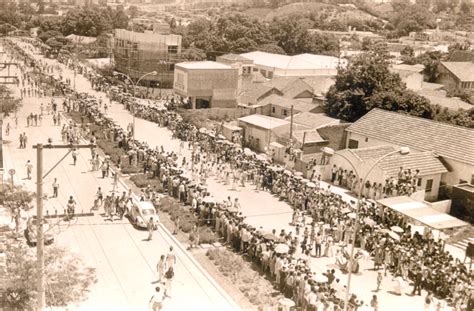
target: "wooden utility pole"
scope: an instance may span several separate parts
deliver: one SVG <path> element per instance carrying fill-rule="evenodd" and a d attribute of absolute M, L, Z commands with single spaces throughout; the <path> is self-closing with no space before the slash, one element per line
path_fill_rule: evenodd
<path fill-rule="evenodd" d="M 41 144 L 37 144 L 32 147 L 37 150 L 37 186 L 36 195 L 37 213 L 36 217 L 37 225 L 37 241 L 36 245 L 37 249 L 37 268 L 39 277 L 38 278 L 37 290 L 38 294 L 37 299 L 37 311 L 42 311 L 46 308 L 45 291 L 44 255 L 44 235 L 43 226 L 44 222 L 43 209 L 43 179 L 71 152 L 72 148 L 78 149 L 96 147 L 92 144 L 84 145 L 67 144 L 69 145 L 55 145 L 49 144 L 45 145 Z M 70 149 L 70 151 L 63 157 L 43 176 L 43 149 Z"/>
<path fill-rule="evenodd" d="M 294 107 L 292 104 L 290 112 L 290 143 L 292 142 L 293 136 L 293 115 Z"/>

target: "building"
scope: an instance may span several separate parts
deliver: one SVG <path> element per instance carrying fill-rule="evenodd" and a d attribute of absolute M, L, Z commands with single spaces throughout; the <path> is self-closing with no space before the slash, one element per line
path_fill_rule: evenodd
<path fill-rule="evenodd" d="M 300 125 L 305 126 L 309 128 L 316 129 L 340 124 L 340 120 L 330 117 L 323 113 L 301 112 L 293 116 L 293 122 Z M 290 121 L 291 116 L 285 119 Z"/>
<path fill-rule="evenodd" d="M 240 54 L 240 56 L 253 62 L 252 71 L 258 71 L 265 77 L 270 79 L 277 76 L 292 76 L 296 77 L 319 76 L 336 76 L 338 67 L 346 63 L 335 57 L 320 55 L 308 54 L 308 53 L 292 56 L 257 51 L 254 52 Z M 249 63 L 244 65 L 249 67 Z M 235 62 L 241 62 L 239 59 Z"/>
<path fill-rule="evenodd" d="M 290 122 L 285 120 L 257 114 L 247 116 L 238 119 L 238 126 L 243 129 L 243 136 L 245 144 L 255 150 L 263 152 L 269 147 L 271 143 L 276 141 L 278 136 L 285 132 L 289 132 Z"/>
<path fill-rule="evenodd" d="M 371 184 L 375 183 L 384 185 L 386 180 L 392 177 L 396 178 L 401 166 L 405 170 L 409 169 L 413 172 L 418 169 L 419 171 L 419 177 L 417 183 L 417 188 L 425 190 L 425 200 L 437 200 L 442 174 L 449 172 L 432 151 L 416 152 L 412 151 L 408 154 L 395 153 L 385 158 L 373 167 L 377 160 L 390 153 L 396 151 L 399 147 L 382 145 L 373 147 L 354 149 L 345 149 L 337 151 L 331 158 L 331 167 L 335 165 L 342 168 L 348 172 L 352 171 L 359 173 L 359 178 L 363 178 L 369 173 L 367 179 Z"/>
<path fill-rule="evenodd" d="M 174 83 L 173 88 L 175 93 L 181 96 L 190 98 L 192 103 L 192 108 L 235 108 L 237 105 L 237 91 L 239 87 L 239 69 L 231 66 L 216 62 L 208 61 L 200 62 L 183 62 L 175 65 L 174 78 Z"/>
<path fill-rule="evenodd" d="M 297 114 L 301 112 L 312 112 L 319 109 L 318 105 L 313 104 L 311 98 L 310 100 L 292 99 L 273 94 L 261 100 L 259 104 L 262 108 L 262 113 L 276 118 L 286 118 L 291 116 L 291 111 L 293 107 L 293 115 Z"/>
<path fill-rule="evenodd" d="M 414 65 L 400 64 L 395 64 L 390 67 L 390 72 L 398 74 L 403 82 L 406 84 L 407 88 L 416 91 L 423 89 L 423 83 L 424 77 L 423 75 L 424 65 L 418 64 Z"/>
<path fill-rule="evenodd" d="M 437 82 L 451 88 L 456 88 L 472 92 L 474 92 L 474 62 L 441 62 L 439 66 L 439 76 Z"/>
<path fill-rule="evenodd" d="M 160 87 L 171 87 L 173 83 L 173 76 L 174 64 L 179 61 L 181 53 L 181 45 L 182 39 L 180 35 L 166 34 L 144 33 L 134 32 L 122 29 L 116 29 L 115 33 L 113 53 L 115 70 L 126 74 L 135 80 L 139 79 L 144 74 L 154 71 L 158 73 L 156 76 L 148 76 L 143 79 L 154 83 L 158 83 Z"/>
<path fill-rule="evenodd" d="M 364 116 L 347 128 L 346 147 L 352 149 L 388 145 L 402 147 L 408 147 L 415 152 L 430 151 L 435 153 L 447 168 L 448 172 L 442 176 L 441 182 L 449 186 L 465 182 L 471 181 L 474 174 L 474 129 L 467 128 L 448 124 L 376 108 L 371 110 Z"/>

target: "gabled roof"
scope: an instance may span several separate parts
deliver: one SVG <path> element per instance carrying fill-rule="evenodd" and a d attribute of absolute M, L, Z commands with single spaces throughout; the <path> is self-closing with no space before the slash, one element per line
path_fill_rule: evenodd
<path fill-rule="evenodd" d="M 288 121 L 263 115 L 258 114 L 255 114 L 244 117 L 238 119 L 239 121 L 259 127 L 266 129 L 271 129 L 278 128 L 278 127 L 290 124 Z"/>
<path fill-rule="evenodd" d="M 311 96 L 310 95 L 311 98 L 314 93 L 313 92 L 313 88 L 307 83 L 303 80 L 302 79 L 298 79 L 291 83 L 292 84 L 286 86 L 282 91 L 284 96 L 288 98 L 296 98 L 302 94 L 306 92 L 308 92 Z"/>
<path fill-rule="evenodd" d="M 273 93 L 282 93 L 276 89 L 272 87 L 270 87 L 261 83 L 256 83 L 248 90 L 243 92 L 240 96 L 240 102 L 243 104 L 256 104 L 267 96 Z"/>
<path fill-rule="evenodd" d="M 323 142 L 327 141 L 321 137 L 319 133 L 315 130 L 311 130 L 313 131 L 300 131 L 293 133 L 293 137 L 297 142 L 302 144 L 304 140 L 305 145 L 306 144 Z"/>
<path fill-rule="evenodd" d="M 302 112 L 293 116 L 293 123 L 299 124 L 313 128 L 317 129 L 318 128 L 333 125 L 339 124 L 341 120 L 332 118 L 323 113 Z M 287 120 L 290 120 L 291 117 L 288 117 Z"/>
<path fill-rule="evenodd" d="M 442 163 L 432 152 L 428 151 L 420 152 L 412 151 L 408 154 L 404 154 L 396 153 L 387 157 L 381 161 L 378 165 L 385 174 L 386 177 L 396 177 L 401 166 L 405 170 L 410 169 L 413 173 L 417 168 L 420 172 L 420 176 L 425 176 L 446 173 L 448 171 Z M 397 150 L 397 148 L 390 146 L 377 146 L 373 147 L 356 149 L 345 149 L 336 152 L 339 153 L 349 153 L 355 156 L 360 162 L 367 163 L 373 163 L 384 156 Z"/>
<path fill-rule="evenodd" d="M 308 112 L 317 107 L 317 105 L 300 100 L 296 99 L 292 99 L 280 96 L 276 94 L 273 94 L 263 99 L 259 102 L 259 104 L 264 105 L 269 105 L 269 104 L 289 109 L 293 106 L 294 111 L 303 112 Z"/>
<path fill-rule="evenodd" d="M 355 133 L 396 145 L 410 147 L 422 151 L 432 151 L 441 156 L 472 165 L 474 165 L 474 129 L 467 128 L 448 124 L 412 116 L 405 114 L 374 108 L 365 115 L 346 129 L 346 131 Z"/>
<path fill-rule="evenodd" d="M 461 81 L 474 81 L 474 62 L 441 62 L 442 65 Z"/>

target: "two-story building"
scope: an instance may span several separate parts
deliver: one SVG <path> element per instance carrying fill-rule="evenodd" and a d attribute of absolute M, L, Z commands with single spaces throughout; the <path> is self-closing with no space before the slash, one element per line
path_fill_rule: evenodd
<path fill-rule="evenodd" d="M 400 147 L 408 147 L 415 152 L 431 151 L 435 154 L 448 170 L 441 178 L 441 183 L 449 187 L 460 183 L 469 182 L 474 179 L 474 129 L 449 124 L 390 111 L 375 108 L 347 128 L 346 148 L 354 149 L 386 145 Z"/>
<path fill-rule="evenodd" d="M 200 61 L 198 62 L 184 62 L 176 64 L 174 74 L 174 83 L 173 88 L 175 93 L 181 96 L 191 99 L 192 109 L 201 108 L 235 108 L 237 104 L 237 93 L 239 82 L 239 69 L 231 66 L 216 62 L 208 61 Z"/>

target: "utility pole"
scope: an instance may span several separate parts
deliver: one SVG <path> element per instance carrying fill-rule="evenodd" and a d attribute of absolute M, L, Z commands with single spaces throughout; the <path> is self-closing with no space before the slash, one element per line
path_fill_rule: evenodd
<path fill-rule="evenodd" d="M 43 179 L 42 175 L 43 167 L 43 144 L 38 144 L 33 147 L 37 149 L 37 191 L 36 195 L 37 211 L 37 215 L 36 219 L 37 225 L 37 266 L 39 278 L 38 279 L 38 295 L 37 299 L 38 303 L 38 310 L 40 311 L 44 310 L 46 305 L 45 300 L 45 284 L 44 261 L 44 248 L 43 225 L 43 184 Z"/>
<path fill-rule="evenodd" d="M 37 268 L 39 277 L 37 287 L 38 296 L 37 297 L 37 310 L 42 311 L 46 308 L 45 291 L 44 255 L 44 235 L 43 226 L 44 222 L 43 215 L 43 179 L 72 151 L 72 147 L 78 149 L 96 147 L 92 144 L 86 145 L 77 145 L 73 144 L 63 145 L 55 145 L 49 144 L 45 145 L 41 144 L 37 144 L 32 147 L 37 150 L 37 182 L 36 199 L 37 211 L 36 215 L 37 229 L 37 241 L 36 245 L 37 249 Z M 43 176 L 43 149 L 69 149 L 69 152 L 63 157 Z"/>
<path fill-rule="evenodd" d="M 291 144 L 293 136 L 293 115 L 294 107 L 292 104 L 290 112 L 290 144 Z"/>

